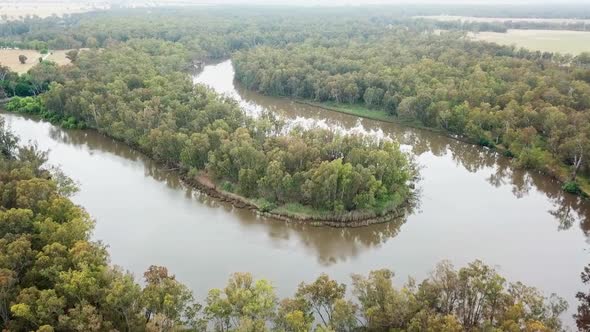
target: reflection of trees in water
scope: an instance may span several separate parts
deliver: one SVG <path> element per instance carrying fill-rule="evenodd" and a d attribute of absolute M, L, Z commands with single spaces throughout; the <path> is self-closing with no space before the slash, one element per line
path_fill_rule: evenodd
<path fill-rule="evenodd" d="M 560 192 L 550 197 L 554 207 L 548 212 L 552 215 L 559 221 L 559 230 L 566 230 L 570 228 L 575 224 L 579 223 L 581 228 L 586 236 L 590 236 L 590 211 L 585 200 L 567 193 L 560 191 Z"/>
<path fill-rule="evenodd" d="M 487 181 L 496 188 L 505 185 L 510 185 L 512 188 L 512 192 L 517 198 L 521 198 L 527 195 L 534 188 L 543 193 L 551 202 L 554 206 L 547 212 L 551 215 L 559 222 L 558 229 L 563 230 L 569 229 L 575 224 L 579 224 L 584 233 L 590 237 L 590 208 L 587 201 L 576 196 L 563 191 L 559 182 L 541 174 L 514 167 L 507 158 L 498 158 L 496 163 L 493 164 L 494 170 Z"/>
<path fill-rule="evenodd" d="M 587 200 L 581 198 L 563 191 L 559 182 L 537 173 L 533 173 L 522 171 L 520 173 L 526 173 L 531 180 L 532 186 L 545 194 L 554 206 L 547 212 L 555 217 L 559 223 L 558 230 L 565 230 L 570 229 L 573 225 L 578 224 L 586 236 L 590 236 L 590 207 Z"/>
<path fill-rule="evenodd" d="M 580 278 L 584 287 L 583 289 L 576 293 L 576 297 L 579 302 L 578 305 L 576 314 L 574 316 L 579 331 L 590 331 L 590 290 L 587 289 L 590 284 L 590 265 L 586 265 L 580 275 Z"/>
<path fill-rule="evenodd" d="M 177 189 L 188 188 L 182 182 L 177 174 L 173 171 L 166 169 L 162 166 L 151 160 L 146 157 L 145 160 L 142 160 L 145 170 L 144 175 L 148 176 L 153 178 L 159 182 L 164 182 L 169 188 L 173 189 Z"/>
<path fill-rule="evenodd" d="M 408 206 L 403 217 L 397 218 L 387 223 L 378 224 L 357 228 L 336 228 L 323 226 L 319 227 L 303 223 L 287 223 L 267 218 L 252 219 L 240 218 L 247 223 L 263 223 L 268 227 L 267 232 L 270 238 L 280 243 L 289 243 L 292 239 L 304 245 L 306 249 L 312 252 L 316 255 L 319 262 L 322 266 L 327 266 L 353 258 L 365 251 L 379 246 L 398 235 L 401 227 L 406 221 L 408 216 L 412 214 L 414 206 Z"/>
<path fill-rule="evenodd" d="M 324 229 L 329 232 L 313 232 L 315 231 L 300 232 L 302 241 L 306 242 L 306 247 L 311 248 L 318 253 L 318 260 L 323 265 L 329 265 L 355 257 L 360 253 L 368 249 L 378 247 L 397 236 L 401 227 L 406 221 L 408 216 L 412 214 L 415 206 L 408 206 L 403 216 L 387 223 L 379 224 L 360 228 L 332 229 Z"/>
<path fill-rule="evenodd" d="M 125 144 L 109 138 L 93 130 L 65 130 L 55 126 L 51 126 L 49 132 L 49 136 L 56 141 L 69 145 L 76 146 L 85 146 L 92 152 L 94 151 L 107 152 L 132 161 L 136 161 L 141 158 L 143 160 L 148 159 L 140 153 L 130 148 Z"/>
<path fill-rule="evenodd" d="M 400 227 L 406 222 L 406 217 L 402 217 L 390 222 L 383 224 L 370 226 L 357 229 L 330 229 L 328 234 L 325 232 L 317 232 L 313 231 L 299 232 L 302 242 L 311 250 L 317 252 L 319 264 L 327 266 L 353 258 L 365 250 L 377 247 L 395 237 L 399 233 Z"/>
<path fill-rule="evenodd" d="M 321 264 L 328 265 L 351 258 L 368 249 L 376 247 L 397 235 L 401 226 L 405 221 L 407 215 L 411 214 L 416 205 L 409 206 L 404 217 L 387 223 L 352 229 L 341 229 L 325 227 L 316 227 L 301 223 L 286 223 L 282 221 L 258 217 L 255 212 L 236 208 L 230 205 L 211 198 L 188 186 L 184 185 L 177 175 L 172 171 L 167 170 L 147 157 L 123 144 L 91 130 L 64 130 L 52 126 L 49 134 L 51 138 L 61 143 L 74 146 L 84 147 L 91 151 L 111 153 L 119 157 L 142 164 L 144 168 L 144 175 L 166 184 L 170 188 L 176 190 L 182 190 L 187 199 L 196 199 L 199 203 L 209 207 L 219 208 L 236 216 L 242 226 L 255 227 L 264 226 L 269 237 L 280 244 L 295 238 L 317 256 Z"/>
<path fill-rule="evenodd" d="M 94 130 L 65 130 L 55 126 L 51 126 L 49 132 L 49 136 L 56 141 L 68 145 L 87 148 L 91 153 L 96 152 L 106 152 L 130 161 L 141 163 L 144 167 L 144 175 L 153 178 L 159 182 L 165 182 L 169 188 L 176 189 L 181 188 L 181 182 L 176 174 L 164 168 L 140 152 L 129 147 L 124 143 L 115 140 L 105 136 Z"/>
<path fill-rule="evenodd" d="M 493 170 L 487 180 L 493 186 L 498 188 L 504 185 L 511 185 L 514 197 L 519 198 L 525 197 L 534 188 L 545 194 L 553 204 L 553 208 L 548 211 L 559 223 L 558 230 L 566 230 L 578 223 L 586 235 L 590 237 L 590 207 L 587 201 L 563 191 L 559 182 L 539 173 L 532 173 L 526 170 L 515 167 L 508 158 L 503 157 L 496 153 L 456 140 L 438 137 L 432 137 L 432 132 L 423 135 L 415 130 L 410 130 L 404 134 L 402 142 L 412 145 L 414 153 L 418 155 L 429 151 L 434 155 L 440 157 L 450 153 L 455 163 L 470 172 L 476 172 L 488 168 Z"/>
<path fill-rule="evenodd" d="M 507 185 L 511 186 L 513 190 L 511 190 L 515 197 L 522 198 L 529 194 L 534 185 L 533 177 L 525 170 L 514 167 L 508 159 L 497 156 L 495 164 L 489 165 L 493 170 L 487 180 L 491 185 L 497 188 Z"/>
<path fill-rule="evenodd" d="M 563 230 L 568 229 L 578 222 L 585 234 L 590 236 L 590 208 L 587 202 L 564 192 L 558 182 L 548 177 L 517 168 L 512 164 L 511 160 L 493 151 L 454 139 L 449 138 L 434 132 L 416 129 L 388 123 L 367 120 L 362 122 L 367 130 L 382 130 L 401 143 L 412 147 L 412 153 L 417 156 L 428 153 L 441 158 L 449 153 L 456 165 L 472 173 L 486 169 L 492 169 L 492 173 L 487 180 L 492 186 L 498 188 L 504 185 L 511 185 L 514 197 L 519 198 L 526 197 L 534 188 L 544 193 L 550 200 L 554 206 L 547 212 L 559 221 L 558 229 Z M 352 120 L 357 118 L 347 115 L 331 112 L 315 107 L 288 104 L 285 99 L 280 99 L 258 95 L 249 91 L 239 90 L 240 94 L 249 102 L 258 103 L 271 110 L 275 110 L 277 104 L 289 109 L 281 113 L 291 117 L 302 116 L 307 117 L 326 118 L 326 123 L 349 128 L 356 126 L 357 122 Z"/>
<path fill-rule="evenodd" d="M 509 184 L 515 197 L 521 198 L 527 195 L 534 188 L 544 193 L 551 201 L 554 207 L 548 212 L 559 221 L 559 230 L 568 229 L 578 222 L 586 235 L 590 235 L 590 209 L 585 201 L 563 192 L 559 184 L 545 176 L 530 173 L 512 166 L 510 160 L 488 150 L 431 132 L 397 125 L 368 120 L 362 122 L 367 130 L 383 130 L 401 143 L 412 146 L 412 153 L 419 156 L 427 152 L 439 157 L 449 154 L 458 167 L 459 166 L 472 173 L 485 169 L 493 169 L 492 173 L 487 180 L 494 188 Z M 403 222 L 396 222 L 357 229 L 331 230 L 327 232 L 299 224 L 285 225 L 281 222 L 268 222 L 270 237 L 281 238 L 295 232 L 304 244 L 317 253 L 321 262 L 327 264 L 354 256 L 364 249 L 376 246 L 395 236 Z M 191 187 L 184 186 L 176 174 L 165 169 L 142 154 L 121 143 L 90 130 L 65 130 L 52 126 L 49 134 L 54 140 L 70 145 L 85 146 L 91 151 L 108 152 L 131 161 L 141 162 L 145 170 L 145 175 L 151 177 L 173 189 L 183 189 L 187 198 L 194 197 Z M 285 100 L 280 100 L 270 97 L 265 97 L 259 102 L 259 96 L 248 94 L 246 100 L 260 104 L 275 111 L 279 109 L 291 107 L 287 116 L 309 116 L 311 111 L 319 118 L 327 116 L 327 123 L 341 125 L 349 128 L 357 125 L 357 119 L 351 116 L 330 112 L 313 107 L 299 105 Z M 248 211 L 249 217 L 240 216 L 240 222 L 247 224 L 253 220 L 260 225 L 261 219 L 251 217 L 252 213 Z M 205 200 L 207 205 L 221 205 L 211 200 Z"/>

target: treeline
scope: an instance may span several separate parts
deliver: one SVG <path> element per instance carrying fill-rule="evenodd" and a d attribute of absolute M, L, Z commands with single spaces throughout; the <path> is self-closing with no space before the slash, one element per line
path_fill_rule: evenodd
<path fill-rule="evenodd" d="M 369 41 L 388 35 L 391 26 L 422 32 L 441 29 L 502 32 L 520 22 L 505 23 L 472 22 L 442 22 L 426 19 L 414 19 L 413 15 L 425 15 L 432 12 L 425 9 L 412 10 L 412 6 L 398 7 L 394 6 L 350 8 L 319 8 L 309 9 L 293 7 L 288 9 L 272 7 L 210 7 L 206 10 L 191 8 L 174 9 L 170 8 L 130 9 L 72 15 L 63 19 L 57 18 L 32 18 L 24 20 L 0 23 L 0 47 L 23 48 L 40 50 L 57 49 L 104 48 L 133 39 L 154 38 L 183 44 L 190 53 L 192 59 L 215 58 L 226 58 L 236 51 L 263 45 L 285 48 L 289 44 L 312 40 L 327 44 L 338 44 L 352 40 Z M 481 13 L 473 7 L 472 16 Z M 438 14 L 447 12 L 439 8 Z M 545 28 L 564 28 L 559 26 Z M 568 28 L 577 28 L 574 24 Z M 541 27 L 537 25 L 528 28 Z"/>
<path fill-rule="evenodd" d="M 402 29 L 392 29 L 392 34 L 377 41 L 369 43 L 347 42 L 329 45 L 308 42 L 284 48 L 260 47 L 239 52 L 233 57 L 238 80 L 248 88 L 266 94 L 308 99 L 313 101 L 362 106 L 369 117 L 372 112 L 388 112 L 392 118 L 398 117 L 417 121 L 419 125 L 434 128 L 465 137 L 484 146 L 501 147 L 506 155 L 514 156 L 520 165 L 555 175 L 562 174 L 560 162 L 571 166 L 571 172 L 564 180 L 575 180 L 579 170 L 587 174 L 590 164 L 590 126 L 590 55 L 583 54 L 575 58 L 568 67 L 555 62 L 551 55 L 535 57 L 530 53 L 486 43 L 475 43 L 459 38 L 454 34 L 433 35 L 417 33 Z M 568 190 L 579 191 L 575 183 L 569 183 Z"/>
<path fill-rule="evenodd" d="M 159 39 L 183 44 L 190 53 L 191 59 L 226 58 L 236 51 L 263 45 L 280 47 L 312 40 L 321 44 L 336 45 L 353 40 L 363 42 L 374 41 L 390 34 L 391 27 L 401 28 L 417 32 L 427 32 L 435 29 L 504 32 L 510 28 L 587 29 L 575 23 L 568 24 L 516 22 L 476 22 L 442 21 L 414 18 L 415 15 L 434 15 L 450 13 L 436 6 L 433 12 L 430 7 L 396 6 L 374 6 L 355 8 L 316 8 L 310 9 L 294 7 L 288 9 L 273 7 L 219 7 L 204 9 L 187 8 L 125 9 L 72 15 L 62 19 L 56 17 L 44 18 L 29 18 L 23 21 L 12 21 L 0 23 L 0 47 L 43 50 L 54 49 L 103 48 L 133 39 Z M 483 16 L 482 7 L 469 7 L 471 15 Z M 489 15 L 504 17 L 510 13 L 500 12 L 495 15 Z M 577 14 L 583 13 L 584 9 L 578 9 Z"/>
<path fill-rule="evenodd" d="M 137 38 L 154 38 L 184 44 L 191 53 L 192 58 L 227 58 L 232 52 L 261 45 L 280 47 L 310 39 L 322 39 L 329 41 L 336 38 L 365 39 L 386 34 L 389 25 L 402 26 L 415 31 L 424 31 L 439 29 L 504 32 L 508 29 L 537 29 L 588 30 L 588 24 L 572 22 L 555 23 L 551 22 L 480 22 L 438 21 L 427 19 L 413 19 L 417 15 L 454 15 L 463 16 L 521 18 L 561 18 L 582 19 L 590 17 L 590 13 L 586 7 L 577 5 L 511 6 L 405 5 L 401 6 L 369 6 L 354 8 L 341 7 L 331 8 L 310 8 L 291 7 L 287 9 L 278 7 L 235 7 L 214 6 L 206 8 L 167 8 L 121 9 L 45 18 L 29 17 L 22 20 L 0 22 L 0 47 L 42 50 L 55 49 L 104 48 L 114 44 Z"/>
<path fill-rule="evenodd" d="M 233 274 L 224 289 L 211 289 L 202 304 L 196 303 L 191 292 L 163 267 L 151 266 L 144 275 L 144 282 L 140 286 L 131 274 L 109 264 L 108 254 L 104 246 L 89 240 L 93 222 L 89 215 L 67 197 L 76 191 L 75 184 L 58 170 L 45 166 L 46 154 L 33 146 L 17 147 L 17 140 L 5 127 L 0 118 L 0 279 L 0 321 L 4 329 L 15 331 L 259 331 L 301 332 L 310 331 L 456 331 L 500 329 L 504 331 L 561 331 L 560 315 L 568 307 L 563 300 L 553 295 L 547 299 L 537 290 L 519 283 L 509 283 L 492 268 L 478 261 L 457 270 L 447 262 L 440 263 L 430 277 L 418 284 L 412 280 L 402 287 L 393 285 L 393 272 L 385 269 L 352 276 L 351 299 L 347 297 L 347 287 L 324 275 L 309 283 L 302 283 L 292 297 L 279 301 L 271 283 L 265 280 L 254 280 L 250 273 Z"/>
<path fill-rule="evenodd" d="M 341 38 L 344 31 L 348 38 L 366 38 L 373 34 L 383 34 L 385 26 L 402 20 L 411 24 L 412 19 L 403 19 L 395 12 L 385 13 L 369 8 L 359 10 L 347 8 L 314 9 L 294 8 L 286 9 L 271 7 L 222 7 L 172 9 L 161 8 L 117 10 L 73 15 L 62 21 L 56 18 L 32 19 L 21 21 L 7 22 L 0 24 L 0 48 L 6 47 L 30 48 L 40 50 L 51 49 L 103 48 L 133 39 L 159 39 L 172 42 L 182 43 L 190 53 L 192 59 L 228 57 L 234 51 L 261 45 L 283 46 L 313 38 Z"/>
<path fill-rule="evenodd" d="M 41 98 L 15 98 L 8 103 L 7 110 L 28 113 L 37 113 L 69 123 L 93 128 L 139 149 L 158 161 L 178 169 L 203 182 L 213 180 L 219 190 L 236 193 L 251 200 L 263 210 L 270 211 L 279 208 L 287 214 L 293 213 L 338 221 L 352 221 L 380 216 L 398 209 L 409 199 L 410 191 L 408 184 L 413 175 L 413 167 L 396 143 L 388 141 L 378 141 L 359 136 L 341 136 L 330 131 L 318 129 L 286 131 L 279 121 L 268 115 L 255 120 L 246 116 L 234 101 L 220 97 L 203 86 L 194 86 L 187 74 L 180 72 L 185 63 L 187 50 L 181 45 L 154 40 L 138 40 L 104 50 L 81 53 L 72 66 L 64 67 L 59 74 L 61 82 L 55 81 Z"/>

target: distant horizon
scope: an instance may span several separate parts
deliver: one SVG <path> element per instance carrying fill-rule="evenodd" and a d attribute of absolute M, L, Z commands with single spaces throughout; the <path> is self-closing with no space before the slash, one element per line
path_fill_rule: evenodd
<path fill-rule="evenodd" d="M 440 6 L 449 5 L 487 6 L 504 5 L 510 6 L 531 5 L 536 5 L 540 7 L 547 5 L 583 5 L 590 4 L 590 0 L 550 0 L 541 2 L 534 0 L 440 0 L 439 1 L 433 0 L 141 0 L 137 1 L 133 0 L 50 0 L 24 0 L 20 1 L 10 0 L 0 0 L 0 5 L 15 5 L 20 4 L 43 3 L 47 4 L 68 3 L 84 4 L 89 5 L 102 3 L 130 5 L 144 5 L 149 4 L 156 5 L 179 4 L 206 4 L 213 5 L 217 4 L 228 5 L 236 4 L 243 5 L 269 5 L 306 6 L 329 6 L 372 5 L 436 5 Z"/>
<path fill-rule="evenodd" d="M 483 5 L 487 6 L 502 5 L 514 6 L 525 5 L 537 5 L 540 7 L 547 5 L 579 5 L 590 4 L 590 0 L 568 0 L 564 1 L 554 0 L 545 1 L 541 4 L 533 0 L 514 0 L 510 1 L 506 0 L 442 0 L 438 1 L 432 0 L 294 0 L 257 0 L 253 1 L 247 0 L 183 0 L 178 1 L 174 0 L 161 0 L 157 1 L 145 1 L 148 2 L 165 4 L 168 3 L 176 3 L 215 4 L 266 5 L 311 6 L 348 6 L 353 5 L 357 6 L 368 5 L 458 5 L 474 5 L 479 6 Z"/>

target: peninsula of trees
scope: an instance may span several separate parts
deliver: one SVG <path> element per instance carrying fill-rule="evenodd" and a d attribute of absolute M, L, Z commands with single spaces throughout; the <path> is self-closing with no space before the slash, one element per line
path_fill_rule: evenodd
<path fill-rule="evenodd" d="M 377 141 L 362 136 L 342 136 L 328 130 L 285 129 L 278 120 L 268 114 L 256 120 L 246 116 L 233 100 L 221 97 L 203 86 L 194 86 L 187 73 L 182 72 L 188 62 L 188 53 L 181 44 L 152 40 L 135 40 L 105 49 L 81 52 L 72 65 L 57 69 L 47 76 L 48 90 L 39 97 L 14 98 L 5 106 L 8 111 L 38 114 L 71 127 L 90 127 L 139 149 L 156 160 L 185 173 L 189 182 L 195 182 L 270 213 L 286 217 L 319 222 L 335 222 L 345 226 L 384 218 L 399 211 L 409 201 L 411 192 L 409 185 L 414 173 L 412 165 L 396 143 L 387 140 Z"/>

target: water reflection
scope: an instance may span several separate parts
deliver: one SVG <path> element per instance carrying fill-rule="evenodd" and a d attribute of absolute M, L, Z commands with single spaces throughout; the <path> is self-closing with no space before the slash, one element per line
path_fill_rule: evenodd
<path fill-rule="evenodd" d="M 24 141 L 36 140 L 41 148 L 50 149 L 49 162 L 62 165 L 65 172 L 82 184 L 81 190 L 74 198 L 75 202 L 85 207 L 97 220 L 94 236 L 109 245 L 113 262 L 129 269 L 139 276 L 151 263 L 167 266 L 202 299 L 207 289 L 222 286 L 231 272 L 248 271 L 275 282 L 279 296 L 290 296 L 300 281 L 309 281 L 324 271 L 342 282 L 348 282 L 350 273 L 366 273 L 370 270 L 387 267 L 396 271 L 401 283 L 409 274 L 421 280 L 441 259 L 450 259 L 457 267 L 479 258 L 498 267 L 509 280 L 518 280 L 541 289 L 547 294 L 554 292 L 566 298 L 574 309 L 575 293 L 579 287 L 579 272 L 587 263 L 589 226 L 589 202 L 564 193 L 557 182 L 539 174 L 513 168 L 509 160 L 493 152 L 425 131 L 362 119 L 295 103 L 288 100 L 265 97 L 236 89 L 231 66 L 209 66 L 195 79 L 228 90 L 252 105 L 275 110 L 287 119 L 391 137 L 403 143 L 421 166 L 420 206 L 409 212 L 407 219 L 358 229 L 317 228 L 302 224 L 288 224 L 257 216 L 253 211 L 239 209 L 209 198 L 182 184 L 176 175 L 159 166 L 141 154 L 96 132 L 62 130 L 46 123 L 7 114 L 2 115 Z"/>
<path fill-rule="evenodd" d="M 260 217 L 252 211 L 238 209 L 229 204 L 215 200 L 184 184 L 175 172 L 167 170 L 160 165 L 141 153 L 128 147 L 124 144 L 108 138 L 93 130 L 66 130 L 53 126 L 31 117 L 23 118 L 7 114 L 9 124 L 19 127 L 24 125 L 28 128 L 34 130 L 30 138 L 38 141 L 49 142 L 42 139 L 43 135 L 41 130 L 35 130 L 35 127 L 47 128 L 47 132 L 50 139 L 58 143 L 73 147 L 78 151 L 86 151 L 91 155 L 101 155 L 110 154 L 142 166 L 144 170 L 143 175 L 166 185 L 170 189 L 183 192 L 185 199 L 195 200 L 206 207 L 220 209 L 233 216 L 237 216 L 236 220 L 244 227 L 258 228 L 263 225 L 269 238 L 274 242 L 288 242 L 294 240 L 304 245 L 310 254 L 317 257 L 319 263 L 325 266 L 356 257 L 360 252 L 376 247 L 397 235 L 401 226 L 405 221 L 405 217 L 386 224 L 375 225 L 357 230 L 319 228 L 299 223 L 288 224 L 270 218 Z M 27 133 L 16 128 L 19 135 L 27 137 Z M 408 208 L 407 215 L 411 214 L 415 205 Z M 86 161 L 80 158 L 79 163 L 82 168 Z M 85 181 L 81 181 L 83 188 Z"/>
<path fill-rule="evenodd" d="M 518 275 L 546 291 L 552 290 L 567 298 L 571 305 L 574 301 L 575 285 L 579 283 L 574 267 L 586 262 L 587 258 L 583 250 L 577 249 L 590 243 L 590 202 L 564 192 L 557 181 L 537 173 L 515 168 L 509 159 L 489 150 L 446 137 L 430 131 L 410 128 L 391 123 L 385 123 L 351 116 L 314 107 L 284 99 L 262 96 L 246 90 L 233 80 L 234 74 L 230 61 L 205 68 L 202 75 L 195 77 L 195 82 L 207 84 L 219 92 L 225 92 L 238 97 L 241 105 L 257 105 L 257 112 L 266 109 L 281 115 L 288 122 L 331 128 L 344 133 L 351 132 L 395 139 L 413 154 L 422 171 L 424 183 L 420 183 L 420 188 L 424 193 L 424 214 L 409 217 L 408 226 L 417 228 L 421 232 L 429 233 L 436 229 L 441 231 L 440 238 L 446 247 L 435 246 L 448 256 L 441 255 L 439 259 L 461 256 L 456 250 L 447 248 L 455 240 L 462 250 L 473 251 L 473 257 L 494 261 L 498 257 L 490 251 L 506 252 L 496 263 L 509 269 L 509 275 Z M 425 223 L 430 229 L 418 224 L 428 218 L 442 219 L 448 227 L 471 230 L 454 237 L 430 220 Z M 537 275 L 545 274 L 546 269 L 526 260 L 547 260 L 548 265 L 559 270 L 558 276 L 545 275 L 547 280 L 539 281 Z M 573 229 L 574 224 L 581 228 L 584 238 L 583 243 L 571 243 L 575 237 L 567 233 L 569 240 L 557 234 Z M 549 251 L 554 247 L 573 246 L 572 250 L 564 250 L 561 254 Z M 572 325 L 571 310 L 564 318 L 567 324 Z M 439 179 L 457 173 L 450 183 Z M 514 200 L 522 203 L 510 202 L 510 198 L 503 193 L 508 189 Z M 440 195 L 450 196 L 455 199 L 439 199 Z M 415 235 L 416 240 L 430 236 Z M 474 210 L 463 207 L 470 204 L 474 206 Z M 544 252 L 539 246 L 550 246 Z M 568 267 L 559 268 L 565 260 Z M 419 259 L 420 255 L 412 255 L 412 259 Z M 472 227 L 478 220 L 481 226 Z M 413 232 L 406 228 L 404 235 Z M 454 167 L 447 163 L 447 158 L 453 163 Z M 416 250 L 414 245 L 408 250 Z"/>
<path fill-rule="evenodd" d="M 577 197 L 563 192 L 558 182 L 542 175 L 515 168 L 508 159 L 490 150 L 443 136 L 438 133 L 401 126 L 397 124 L 380 122 L 330 111 L 282 98 L 263 96 L 244 88 L 233 79 L 234 71 L 230 59 L 207 67 L 196 75 L 194 81 L 211 86 L 216 91 L 236 98 L 244 109 L 258 114 L 264 110 L 269 110 L 282 116 L 287 122 L 304 123 L 308 126 L 317 125 L 321 127 L 336 128 L 343 132 L 350 132 L 392 138 L 409 147 L 419 164 L 426 161 L 420 157 L 427 153 L 439 157 L 450 155 L 455 164 L 471 173 L 491 169 L 491 175 L 485 180 L 494 187 L 511 186 L 513 195 L 520 200 L 534 190 L 539 190 L 547 196 L 554 206 L 546 212 L 558 221 L 557 230 L 567 230 L 577 223 L 588 236 L 590 229 L 590 205 Z"/>

